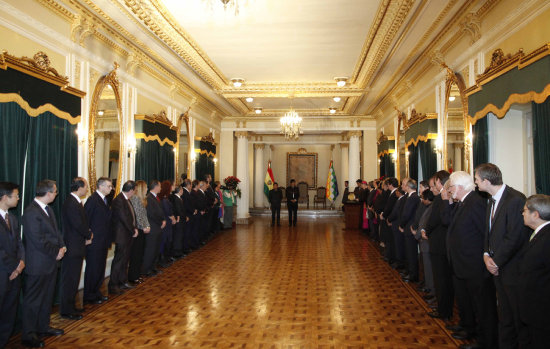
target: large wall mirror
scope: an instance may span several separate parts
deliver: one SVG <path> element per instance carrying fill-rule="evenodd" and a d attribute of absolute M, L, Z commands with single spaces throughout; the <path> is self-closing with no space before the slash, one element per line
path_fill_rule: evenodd
<path fill-rule="evenodd" d="M 445 95 L 445 104 L 444 123 L 445 131 L 443 135 L 443 168 L 449 171 L 470 171 L 468 147 L 465 144 L 465 136 L 469 130 L 466 130 L 468 110 L 467 98 L 465 94 L 465 86 L 464 81 L 461 75 L 454 72 L 444 64 L 447 73 Z"/>
<path fill-rule="evenodd" d="M 115 62 L 115 69 L 108 74 L 100 78 L 96 85 L 93 93 L 89 118 L 89 172 L 90 186 L 92 193 L 95 189 L 97 179 L 101 177 L 107 177 L 112 179 L 114 188 L 116 188 L 116 193 L 120 192 L 121 180 L 123 135 L 121 131 L 122 127 L 122 122 L 121 103 L 119 89 L 119 82 L 116 75 L 117 64 Z"/>
<path fill-rule="evenodd" d="M 189 123 L 189 117 L 190 107 L 185 113 L 181 114 L 178 120 L 177 125 L 178 133 L 177 150 L 175 159 L 176 165 L 176 181 L 180 181 L 181 174 L 186 173 L 189 178 L 190 174 L 190 168 L 192 161 L 191 153 L 192 149 L 191 145 L 193 144 L 191 138 Z"/>

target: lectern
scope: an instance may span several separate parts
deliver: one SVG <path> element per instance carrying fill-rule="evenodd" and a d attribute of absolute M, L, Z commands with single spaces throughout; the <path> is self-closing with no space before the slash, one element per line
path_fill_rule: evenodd
<path fill-rule="evenodd" d="M 345 229 L 360 229 L 362 221 L 362 210 L 363 206 L 362 203 L 355 201 L 349 201 L 344 204 L 345 218 Z"/>

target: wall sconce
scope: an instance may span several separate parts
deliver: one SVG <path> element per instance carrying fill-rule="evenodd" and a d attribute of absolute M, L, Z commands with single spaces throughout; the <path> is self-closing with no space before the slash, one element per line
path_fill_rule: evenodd
<path fill-rule="evenodd" d="M 218 160 L 215 156 L 213 159 L 214 164 L 217 165 Z"/>
<path fill-rule="evenodd" d="M 176 155 L 177 152 L 177 148 L 175 147 L 173 147 L 173 151 Z"/>
<path fill-rule="evenodd" d="M 196 160 L 196 154 L 195 152 L 191 152 L 190 155 L 191 160 L 190 158 L 191 163 L 192 162 L 195 162 Z"/>
<path fill-rule="evenodd" d="M 397 153 L 395 152 L 393 152 L 391 156 L 393 162 L 395 162 L 397 159 Z"/>
<path fill-rule="evenodd" d="M 136 140 L 133 134 L 130 137 L 127 142 L 128 156 L 129 158 L 131 155 L 135 155 L 137 148 L 136 144 Z"/>
<path fill-rule="evenodd" d="M 379 165 L 381 164 L 381 160 L 379 157 L 377 161 Z"/>
<path fill-rule="evenodd" d="M 75 132 L 77 136 L 78 142 L 79 145 L 83 145 L 85 144 L 87 140 L 86 133 L 79 125 L 76 129 Z"/>
<path fill-rule="evenodd" d="M 411 153 L 407 150 L 405 153 L 405 156 L 408 158 L 410 154 Z"/>

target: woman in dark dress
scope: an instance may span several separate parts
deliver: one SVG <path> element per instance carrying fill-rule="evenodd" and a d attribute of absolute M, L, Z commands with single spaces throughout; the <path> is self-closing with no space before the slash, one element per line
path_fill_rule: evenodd
<path fill-rule="evenodd" d="M 177 223 L 174 215 L 172 202 L 170 200 L 170 194 L 174 191 L 175 187 L 174 181 L 166 180 L 161 183 L 161 190 L 158 196 L 161 201 L 161 205 L 164 212 L 166 223 L 165 227 L 162 230 L 162 234 L 160 248 L 160 258 L 159 265 L 162 267 L 166 267 L 172 264 L 171 251 L 173 232 L 173 226 Z"/>

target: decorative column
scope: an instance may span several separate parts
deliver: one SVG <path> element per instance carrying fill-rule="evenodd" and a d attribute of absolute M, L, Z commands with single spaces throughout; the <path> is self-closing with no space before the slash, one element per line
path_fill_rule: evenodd
<path fill-rule="evenodd" d="M 104 143 L 103 164 L 103 176 L 110 178 L 109 164 L 110 156 L 110 141 L 112 134 L 109 132 L 105 132 L 104 135 Z"/>
<path fill-rule="evenodd" d="M 248 132 L 244 131 L 239 131 L 234 133 L 237 138 L 237 171 L 236 175 L 241 181 L 240 189 L 241 191 L 241 197 L 238 201 L 237 214 L 237 224 L 248 224 L 249 212 L 249 189 L 248 166 Z"/>
<path fill-rule="evenodd" d="M 102 158 L 104 155 L 104 147 L 105 143 L 104 134 L 101 132 L 97 132 L 96 134 L 94 150 L 95 152 L 96 178 L 99 178 L 103 176 L 104 170 L 104 162 Z"/>
<path fill-rule="evenodd" d="M 340 186 L 339 191 L 340 193 L 344 193 L 345 187 L 344 183 L 346 180 L 350 181 L 349 174 L 349 144 L 347 143 L 342 143 L 340 144 L 341 154 L 341 179 L 339 180 L 339 184 Z"/>
<path fill-rule="evenodd" d="M 350 192 L 356 187 L 356 181 L 360 176 L 360 141 L 361 131 L 351 131 L 348 133 L 349 137 L 349 171 L 348 175 Z"/>
<path fill-rule="evenodd" d="M 264 144 L 254 144 L 255 154 L 255 175 L 254 198 L 254 206 L 257 208 L 264 208 L 263 201 L 264 195 L 263 191 L 264 181 L 263 173 L 264 151 Z"/>
<path fill-rule="evenodd" d="M 463 145 L 458 143 L 455 143 L 454 146 L 454 171 L 462 171 L 462 149 Z"/>

